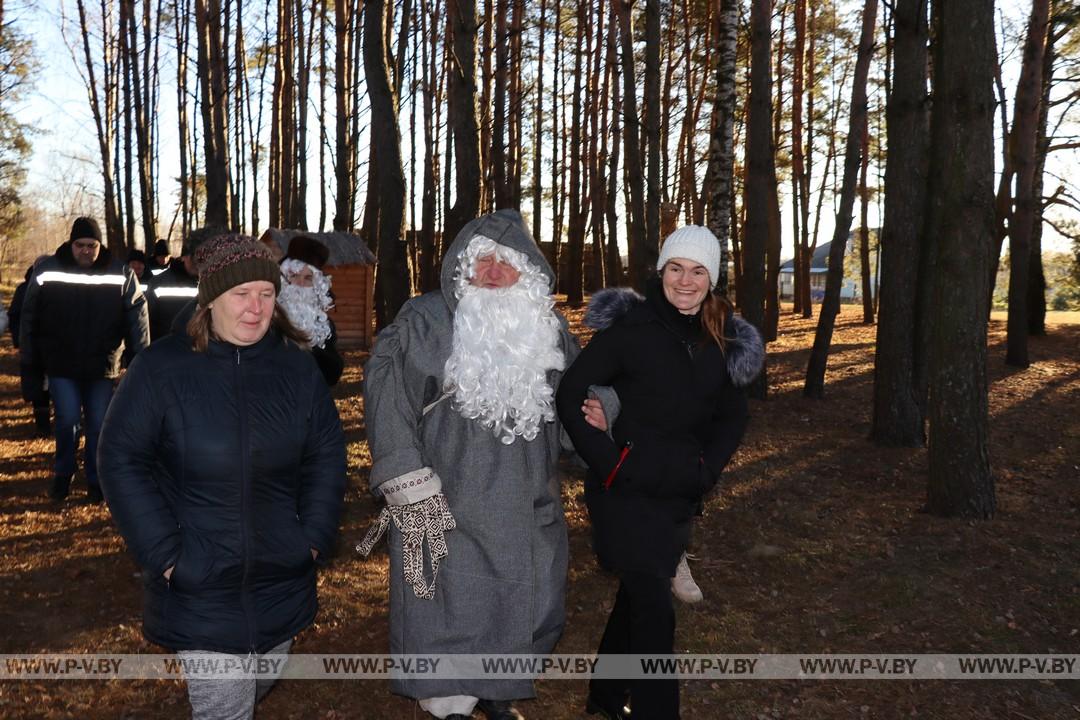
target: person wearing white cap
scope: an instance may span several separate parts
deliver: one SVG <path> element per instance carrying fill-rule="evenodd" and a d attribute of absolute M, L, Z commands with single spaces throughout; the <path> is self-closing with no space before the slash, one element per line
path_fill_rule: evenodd
<path fill-rule="evenodd" d="M 763 361 L 763 344 L 755 328 L 733 314 L 726 300 L 712 292 L 719 274 L 720 250 L 716 237 L 703 226 L 686 226 L 673 232 L 662 246 L 657 265 L 659 276 L 648 283 L 644 297 L 629 289 L 604 290 L 594 296 L 584 322 L 598 331 L 565 374 L 555 397 L 559 416 L 576 449 L 589 466 L 584 492 L 593 531 L 593 546 L 602 567 L 619 577 L 618 592 L 598 649 L 598 676 L 591 681 L 585 711 L 608 718 L 629 718 L 628 700 L 634 717 L 665 720 L 679 717 L 679 687 L 676 679 L 623 680 L 603 677 L 606 655 L 666 655 L 674 653 L 675 618 L 670 585 L 687 547 L 692 521 L 740 443 L 748 421 L 748 407 L 742 388 L 759 374 Z M 591 392 L 607 386 L 614 390 L 621 407 L 608 428 L 584 403 Z"/>

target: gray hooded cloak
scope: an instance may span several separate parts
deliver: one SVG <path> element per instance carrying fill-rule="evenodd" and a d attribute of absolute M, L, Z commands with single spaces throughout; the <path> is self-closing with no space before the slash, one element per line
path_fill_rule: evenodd
<path fill-rule="evenodd" d="M 381 331 L 365 370 L 364 392 L 368 439 L 373 461 L 370 484 L 373 492 L 403 504 L 432 493 L 422 491 L 435 471 L 458 527 L 446 534 L 448 554 L 440 566 L 433 599 L 418 599 L 403 576 L 401 534 L 392 524 L 389 530 L 390 574 L 390 652 L 397 654 L 545 654 L 551 652 L 563 629 L 568 548 L 556 466 L 561 430 L 557 420 L 543 425 L 534 441 L 518 437 L 508 446 L 477 421 L 465 419 L 443 395 L 444 366 L 451 352 L 455 298 L 453 277 L 459 257 L 473 237 L 480 234 L 528 256 L 554 285 L 552 270 L 515 211 L 502 210 L 470 222 L 459 233 L 443 259 L 440 290 L 407 301 L 393 323 Z M 398 678 L 391 681 L 392 692 L 419 699 L 467 694 L 489 700 L 509 700 L 535 696 L 530 679 L 447 680 Z M 561 316 L 563 349 L 568 367 L 580 349 Z M 556 388 L 561 372 L 550 371 L 549 382 Z"/>

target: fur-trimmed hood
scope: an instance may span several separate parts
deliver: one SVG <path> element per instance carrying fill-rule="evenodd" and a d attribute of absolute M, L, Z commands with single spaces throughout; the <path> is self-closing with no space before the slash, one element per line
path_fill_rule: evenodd
<path fill-rule="evenodd" d="M 732 314 L 725 325 L 726 348 L 725 353 L 729 378 L 736 386 L 745 387 L 755 380 L 763 368 L 765 356 L 765 347 L 759 331 L 751 324 L 739 316 Z M 603 330 L 613 325 L 632 311 L 644 305 L 646 298 L 631 288 L 608 288 L 593 294 L 583 321 L 586 326 L 597 331 Z"/>

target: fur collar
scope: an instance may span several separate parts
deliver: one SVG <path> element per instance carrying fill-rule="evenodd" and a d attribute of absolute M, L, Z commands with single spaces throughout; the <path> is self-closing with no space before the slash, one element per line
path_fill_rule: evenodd
<path fill-rule="evenodd" d="M 726 357 L 728 374 L 734 384 L 741 387 L 748 385 L 755 380 L 764 366 L 765 348 L 759 330 L 739 316 L 732 314 L 726 326 Z M 645 297 L 630 288 L 610 288 L 599 291 L 593 295 L 584 318 L 584 325 L 598 331 L 607 329 L 645 302 Z"/>

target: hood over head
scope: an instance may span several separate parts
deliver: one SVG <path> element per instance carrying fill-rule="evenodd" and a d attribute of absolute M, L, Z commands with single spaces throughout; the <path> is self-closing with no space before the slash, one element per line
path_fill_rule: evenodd
<path fill-rule="evenodd" d="M 452 312 L 456 307 L 458 302 L 454 292 L 454 274 L 457 268 L 459 259 L 471 240 L 478 235 L 489 238 L 499 244 L 522 253 L 538 266 L 547 279 L 549 293 L 554 288 L 554 274 L 547 260 L 527 229 L 520 214 L 516 210 L 504 209 L 475 219 L 466 224 L 457 235 L 443 258 L 440 280 L 443 295 Z"/>

